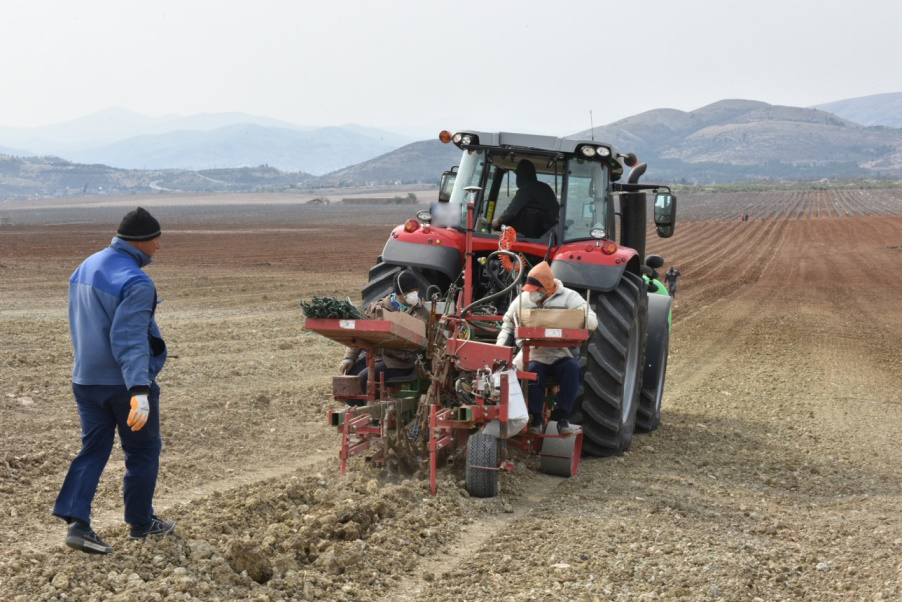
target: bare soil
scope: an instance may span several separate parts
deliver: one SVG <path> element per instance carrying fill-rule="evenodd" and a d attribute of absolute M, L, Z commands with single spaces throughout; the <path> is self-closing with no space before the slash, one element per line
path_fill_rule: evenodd
<path fill-rule="evenodd" d="M 79 423 L 69 384 L 71 357 L 66 312 L 67 277 L 84 257 L 108 244 L 118 218 L 14 214 L 14 225 L 0 231 L 0 598 L 12 600 L 687 600 L 894 600 L 902 598 L 902 345 L 902 201 L 897 193 L 762 193 L 740 197 L 680 199 L 683 219 L 673 239 L 650 238 L 649 248 L 680 269 L 662 424 L 656 432 L 634 438 L 632 450 L 618 459 L 583 459 L 578 476 L 567 480 L 540 474 L 534 458 L 518 457 L 515 473 L 503 476 L 501 496 L 486 501 L 468 498 L 457 470 L 441 469 L 438 495 L 430 498 L 425 480 L 388 474 L 355 460 L 345 478 L 337 477 L 338 436 L 325 425 L 331 380 L 344 348 L 304 331 L 298 300 L 316 295 L 358 296 L 390 227 L 416 208 L 363 213 L 334 208 L 321 212 L 261 204 L 211 217 L 209 206 L 170 212 L 157 262 L 147 268 L 164 300 L 157 315 L 172 356 L 161 376 L 164 447 L 156 500 L 157 513 L 179 521 L 175 535 L 161 540 L 129 543 L 121 515 L 122 456 L 115 450 L 94 503 L 94 528 L 117 552 L 107 557 L 88 556 L 63 547 L 64 526 L 48 514 L 69 463 L 79 449 Z M 742 209 L 753 215 L 748 223 L 735 218 Z"/>

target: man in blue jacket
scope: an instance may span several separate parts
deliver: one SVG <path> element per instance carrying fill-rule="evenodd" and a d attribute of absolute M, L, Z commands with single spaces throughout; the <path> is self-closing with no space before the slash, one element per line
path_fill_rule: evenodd
<path fill-rule="evenodd" d="M 109 247 L 90 256 L 75 271 L 69 279 L 69 325 L 74 350 L 73 391 L 82 426 L 82 449 L 71 464 L 53 509 L 53 515 L 67 521 L 68 530 L 65 542 L 69 547 L 89 553 L 104 554 L 112 552 L 112 548 L 100 539 L 90 526 L 90 509 L 100 477 L 112 450 L 114 431 L 118 431 L 125 458 L 126 471 L 123 481 L 125 520 L 130 526 L 129 539 L 143 539 L 150 535 L 166 535 L 174 530 L 176 523 L 156 517 L 152 506 L 161 449 L 159 406 L 159 387 L 154 382 L 166 359 L 166 347 L 154 318 L 157 301 L 155 284 L 142 270 L 160 247 L 160 223 L 147 211 L 139 206 L 124 217 Z"/>

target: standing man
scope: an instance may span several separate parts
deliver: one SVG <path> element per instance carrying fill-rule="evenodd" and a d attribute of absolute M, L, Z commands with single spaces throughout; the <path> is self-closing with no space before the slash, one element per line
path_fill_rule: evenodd
<path fill-rule="evenodd" d="M 668 291 L 671 297 L 674 298 L 677 291 L 677 279 L 681 272 L 676 270 L 672 265 L 665 274 L 664 279 L 664 283 L 668 285 Z"/>
<path fill-rule="evenodd" d="M 139 207 L 125 215 L 109 247 L 88 257 L 73 273 L 69 281 L 69 325 L 74 350 L 73 391 L 82 427 L 82 448 L 71 465 L 51 513 L 68 523 L 66 546 L 89 553 L 108 554 L 114 550 L 95 534 L 90 525 L 90 509 L 100 477 L 112 450 L 114 431 L 118 431 L 125 458 L 126 470 L 123 481 L 125 520 L 131 527 L 129 539 L 143 539 L 150 535 L 166 535 L 174 530 L 176 524 L 154 515 L 152 503 L 158 472 L 161 447 L 159 405 L 159 387 L 154 383 L 166 359 L 166 347 L 154 318 L 157 301 L 155 284 L 142 270 L 160 247 L 161 224 L 147 211 Z"/>

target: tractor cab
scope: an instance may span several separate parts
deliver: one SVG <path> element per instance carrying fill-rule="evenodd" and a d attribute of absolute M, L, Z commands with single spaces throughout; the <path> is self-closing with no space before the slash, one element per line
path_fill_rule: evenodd
<path fill-rule="evenodd" d="M 551 188 L 560 207 L 560 212 L 556 221 L 538 229 L 544 231 L 532 237 L 519 233 L 518 241 L 559 244 L 563 242 L 592 239 L 591 230 L 596 229 L 614 232 L 614 209 L 611 182 L 621 176 L 623 169 L 618 160 L 610 160 L 617 150 L 594 142 L 513 134 L 474 133 L 458 134 L 452 139 L 464 150 L 457 172 L 447 172 L 443 182 L 443 191 L 447 189 L 449 181 L 454 181 L 450 193 L 440 194 L 440 200 L 432 209 L 444 217 L 442 225 L 463 229 L 465 222 L 465 208 L 468 198 L 467 188 L 475 186 L 481 189 L 474 197 L 476 222 L 474 235 L 478 238 L 496 238 L 498 233 L 491 230 L 492 221 L 505 213 L 518 191 L 516 169 L 520 161 L 529 161 L 534 167 L 538 180 Z M 447 199 L 448 207 L 440 207 L 443 197 Z M 490 140 L 498 143 L 480 144 L 480 140 Z"/>

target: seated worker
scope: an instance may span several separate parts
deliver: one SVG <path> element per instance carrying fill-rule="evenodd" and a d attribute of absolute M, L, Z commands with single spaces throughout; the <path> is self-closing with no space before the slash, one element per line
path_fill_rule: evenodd
<path fill-rule="evenodd" d="M 559 434 L 571 434 L 581 430 L 579 426 L 570 424 L 569 419 L 582 376 L 579 366 L 570 349 L 561 347 L 535 347 L 530 349 L 530 360 L 526 370 L 537 374 L 537 380 L 529 382 L 527 394 L 530 419 L 529 431 L 542 432 L 542 414 L 544 407 L 547 376 L 552 376 L 558 381 L 559 389 L 555 396 L 559 419 L 557 425 Z M 501 330 L 496 341 L 496 345 L 506 345 L 514 333 L 520 308 L 561 309 L 586 309 L 586 301 L 575 291 L 564 287 L 560 280 L 554 279 L 549 265 L 543 261 L 530 270 L 521 294 L 510 306 L 504 316 Z M 598 325 L 597 316 L 590 306 L 588 312 L 586 328 L 593 331 Z M 521 352 L 515 359 L 515 363 L 521 363 Z"/>
<path fill-rule="evenodd" d="M 419 298 L 418 281 L 415 275 L 409 270 L 403 270 L 395 280 L 395 292 L 369 304 L 363 312 L 365 318 L 377 320 L 382 319 L 384 312 L 402 311 L 428 324 L 430 314 Z M 417 351 L 397 349 L 377 349 L 375 353 L 375 378 L 378 383 L 381 373 L 385 373 L 386 379 L 407 374 L 415 366 Z M 349 348 L 340 364 L 339 371 L 343 374 L 358 375 L 361 385 L 361 391 L 366 393 L 368 373 L 366 362 L 366 354 L 360 348 Z"/>
<path fill-rule="evenodd" d="M 516 232 L 528 238 L 540 238 L 558 222 L 560 207 L 555 194 L 551 187 L 547 183 L 541 182 L 537 179 L 535 167 L 531 161 L 524 159 L 518 163 L 516 170 L 516 182 L 518 190 L 510 204 L 500 217 L 495 218 L 492 222 L 492 228 L 499 231 L 502 225 L 512 226 Z"/>

